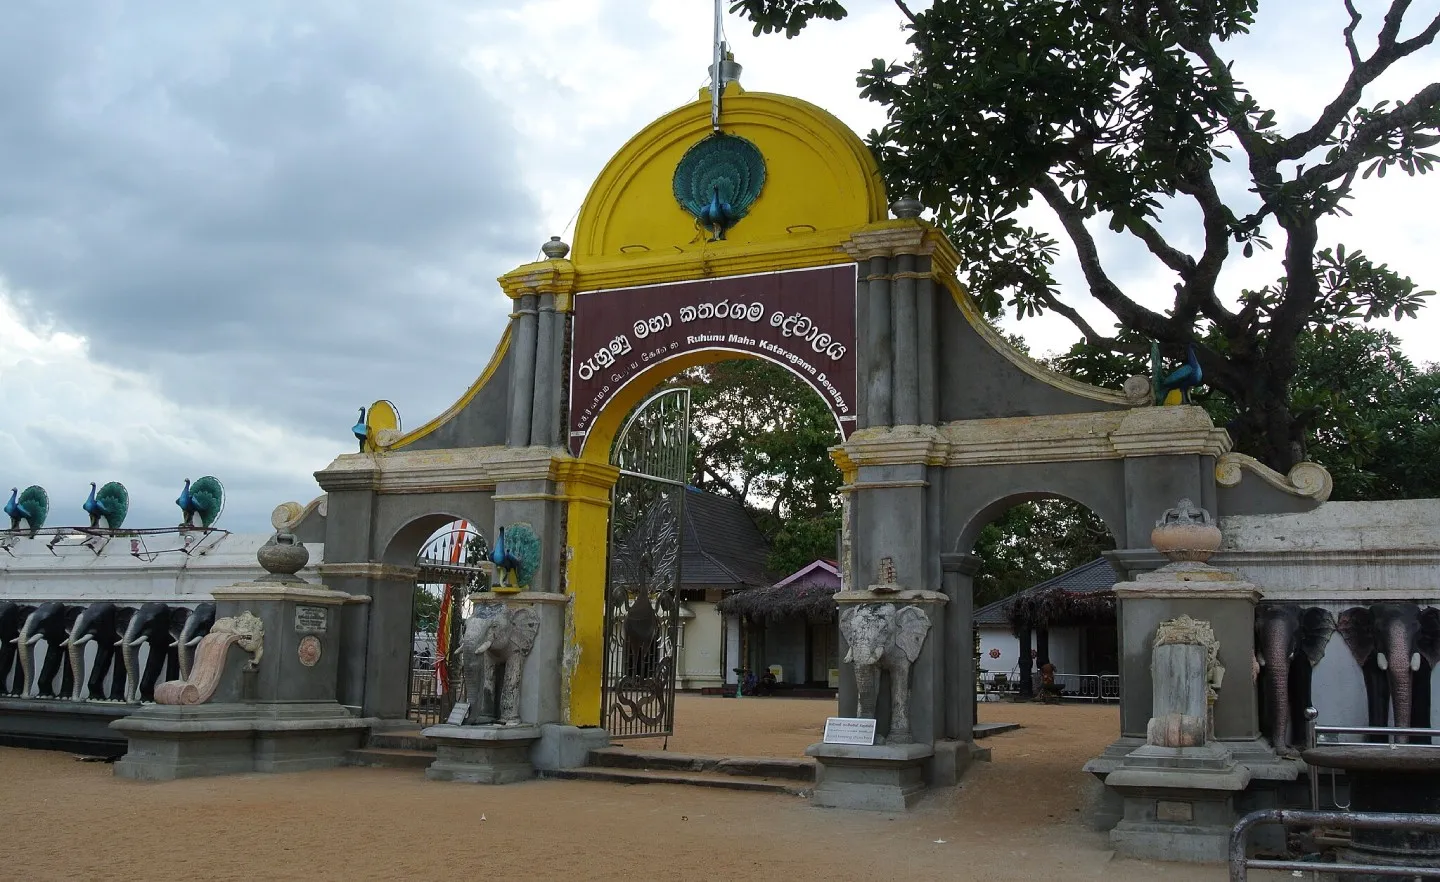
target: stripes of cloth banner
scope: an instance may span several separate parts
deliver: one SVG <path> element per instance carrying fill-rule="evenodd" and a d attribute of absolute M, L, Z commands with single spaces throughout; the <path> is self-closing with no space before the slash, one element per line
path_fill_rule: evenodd
<path fill-rule="evenodd" d="M 451 649 L 451 627 L 458 593 L 455 585 L 447 584 L 443 590 L 437 625 L 437 651 L 435 661 L 439 695 L 448 694 L 450 687 L 448 662 Z M 462 562 L 469 522 L 462 520 L 451 534 L 451 546 L 449 550 L 449 563 L 458 564 Z"/>

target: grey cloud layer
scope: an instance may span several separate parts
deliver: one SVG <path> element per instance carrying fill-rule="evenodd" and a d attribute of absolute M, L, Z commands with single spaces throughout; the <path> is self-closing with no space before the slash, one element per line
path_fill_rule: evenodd
<path fill-rule="evenodd" d="M 492 278 L 528 255 L 539 240 L 534 202 L 519 182 L 519 141 L 506 110 L 463 65 L 470 2 L 313 2 L 208 0 L 175 4 L 12 0 L 0 5 L 0 271 L 27 319 L 88 337 L 91 359 L 147 374 L 169 399 L 261 418 L 301 435 L 335 437 L 335 451 L 345 450 L 354 407 L 379 397 L 394 397 L 413 422 L 443 408 L 484 365 L 509 311 Z M 45 459 L 79 471 L 105 471 L 106 446 L 40 426 L 17 442 L 47 447 Z M 252 515 L 281 500 L 254 499 Z M 244 474 L 225 479 L 243 494 Z M 150 478 L 156 463 L 134 464 Z"/>

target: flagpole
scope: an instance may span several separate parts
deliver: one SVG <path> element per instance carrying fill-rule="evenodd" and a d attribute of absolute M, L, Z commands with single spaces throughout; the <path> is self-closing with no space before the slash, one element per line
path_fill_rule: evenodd
<path fill-rule="evenodd" d="M 723 19 L 723 0 L 714 0 L 714 18 L 713 63 L 711 69 L 711 113 L 712 131 L 719 133 L 720 127 L 721 94 L 725 84 L 720 70 L 724 52 L 724 44 L 722 39 Z"/>

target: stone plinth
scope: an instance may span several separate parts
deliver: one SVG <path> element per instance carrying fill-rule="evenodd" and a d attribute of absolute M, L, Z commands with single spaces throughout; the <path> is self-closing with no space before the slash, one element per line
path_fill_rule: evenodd
<path fill-rule="evenodd" d="M 111 724 L 111 728 L 124 734 L 129 742 L 126 755 L 113 765 L 116 777 L 146 780 L 162 780 L 255 772 L 268 773 L 302 771 L 340 766 L 347 751 L 359 747 L 374 720 L 353 717 L 334 701 L 259 704 L 247 703 L 211 703 L 185 706 L 151 705 Z"/>
<path fill-rule="evenodd" d="M 1234 797 L 1250 783 L 1250 771 L 1236 763 L 1224 746 L 1212 743 L 1196 747 L 1174 748 L 1147 745 L 1134 750 L 1106 779 L 1105 784 L 1124 798 L 1123 818 L 1110 833 L 1111 841 L 1123 855 L 1145 859 L 1197 862 L 1220 862 L 1226 859 L 1230 832 L 1236 820 Z"/>
<path fill-rule="evenodd" d="M 422 736 L 436 743 L 437 758 L 426 771 L 427 779 L 485 784 L 506 784 L 532 779 L 536 773 L 530 758 L 532 746 L 542 738 L 540 726 L 462 726 L 442 725 L 423 729 Z"/>
<path fill-rule="evenodd" d="M 255 691 L 244 699 L 258 701 L 322 701 L 335 699 L 339 656 L 339 617 L 341 608 L 351 599 L 350 595 L 303 583 L 256 582 L 214 589 L 217 619 L 249 612 L 259 617 L 264 627 L 264 652 L 250 687 Z M 233 701 L 242 697 L 217 695 L 215 701 Z"/>
<path fill-rule="evenodd" d="M 925 770 L 935 752 L 930 744 L 874 745 L 843 745 L 818 743 L 807 747 L 805 753 L 817 762 L 816 785 L 811 802 L 818 806 L 881 812 L 902 812 L 913 806 L 925 789 Z"/>

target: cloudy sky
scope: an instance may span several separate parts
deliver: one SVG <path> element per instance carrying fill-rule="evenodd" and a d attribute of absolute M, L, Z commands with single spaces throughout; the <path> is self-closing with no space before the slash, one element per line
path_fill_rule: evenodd
<path fill-rule="evenodd" d="M 215 473 L 230 491 L 224 527 L 262 531 L 275 504 L 317 495 L 311 473 L 351 447 L 349 431 L 359 405 L 389 397 L 412 427 L 449 405 L 487 362 L 508 311 L 494 277 L 530 259 L 550 234 L 566 237 L 589 183 L 630 134 L 657 116 L 694 98 L 704 81 L 710 42 L 710 0 L 200 0 L 162 4 L 108 0 L 0 2 L 0 480 L 48 487 L 55 524 L 78 522 L 89 481 L 122 480 L 132 491 L 133 526 L 172 524 L 182 478 Z M 857 97 L 853 76 L 873 58 L 905 55 L 899 14 L 883 0 L 856 0 L 847 22 L 817 24 L 799 39 L 756 38 L 733 16 L 727 28 L 749 89 L 790 93 L 829 108 L 862 134 L 881 122 L 880 112 Z M 1256 34 L 1226 51 L 1260 99 L 1293 128 L 1316 111 L 1344 78 L 1340 0 L 1266 0 Z M 1351 218 L 1324 231 L 1438 288 L 1429 217 L 1440 182 L 1391 178 L 1363 185 Z M 1161 302 L 1171 282 L 1119 240 L 1104 245 L 1126 289 Z M 1373 96 L 1402 95 L 1440 76 L 1440 49 L 1383 79 Z M 1440 360 L 1440 309 L 1395 329 L 1419 361 Z M 1063 322 L 1031 321 L 1019 328 L 1039 353 L 1064 347 L 1075 335 Z M 1265 256 L 1237 267 L 1224 281 L 1235 288 L 1275 277 L 1279 263 Z M 1103 321 L 1072 283 L 1068 299 Z"/>

